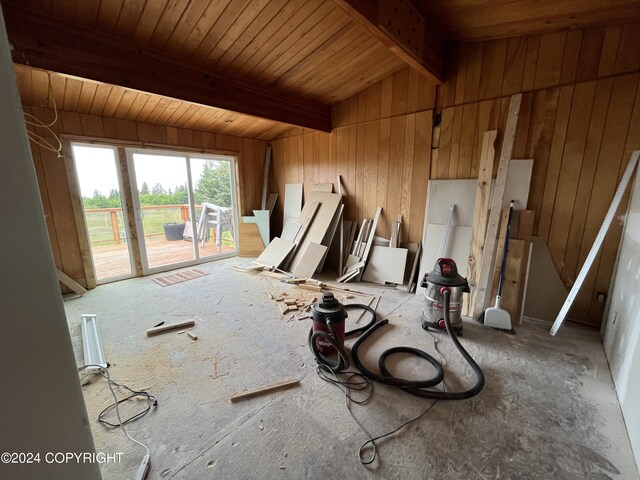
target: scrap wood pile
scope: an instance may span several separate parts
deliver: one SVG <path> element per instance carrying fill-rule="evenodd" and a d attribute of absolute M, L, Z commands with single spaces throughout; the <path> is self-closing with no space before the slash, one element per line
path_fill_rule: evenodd
<path fill-rule="evenodd" d="M 359 229 L 357 223 L 344 219 L 344 197 L 342 193 L 341 178 L 337 179 L 338 193 L 333 193 L 333 184 L 316 184 L 308 194 L 303 208 L 303 184 L 285 184 L 283 224 L 281 235 L 270 240 L 270 216 L 275 201 L 269 202 L 270 210 L 255 210 L 253 217 L 244 217 L 240 228 L 239 257 L 257 257 L 254 263 L 259 266 L 286 271 L 299 278 L 310 278 L 324 270 L 338 271 L 338 282 L 358 281 L 363 280 L 380 284 L 393 284 L 406 291 L 414 291 L 420 248 L 420 243 L 399 243 L 403 217 L 392 223 L 392 237 L 388 240 L 374 235 L 383 209 L 378 207 L 374 219 L 364 219 Z"/>
<path fill-rule="evenodd" d="M 332 291 L 341 303 L 353 303 L 357 297 L 356 303 L 364 303 L 370 306 L 377 305 L 381 297 L 352 289 L 328 284 L 324 282 L 309 278 L 299 278 L 286 273 L 274 272 L 268 267 L 256 265 L 247 267 L 233 266 L 233 270 L 260 275 L 263 280 L 270 299 L 275 301 L 280 309 L 282 316 L 289 315 L 288 322 L 296 318 L 300 320 L 310 318 L 312 305 L 320 299 L 323 292 Z M 284 284 L 296 287 L 288 290 L 274 290 L 268 280 L 276 280 Z"/>

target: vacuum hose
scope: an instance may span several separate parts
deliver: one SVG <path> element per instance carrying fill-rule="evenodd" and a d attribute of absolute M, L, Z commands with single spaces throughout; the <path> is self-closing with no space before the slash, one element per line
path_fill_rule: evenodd
<path fill-rule="evenodd" d="M 345 336 L 364 331 L 354 344 L 352 348 L 352 357 L 355 365 L 365 377 L 380 383 L 397 387 L 409 393 L 420 397 L 441 400 L 459 400 L 471 398 L 481 392 L 485 383 L 484 376 L 482 370 L 460 343 L 451 326 L 449 313 L 451 292 L 449 288 L 443 287 L 444 306 L 443 310 L 445 323 L 447 332 L 452 342 L 474 371 L 476 375 L 476 383 L 469 389 L 459 392 L 445 392 L 425 389 L 440 384 L 444 378 L 444 371 L 439 361 L 428 353 L 416 348 L 400 346 L 385 350 L 379 359 L 380 376 L 366 368 L 360 359 L 358 352 L 363 343 L 376 331 L 389 323 L 387 319 L 375 323 L 375 311 L 366 305 L 349 305 L 353 308 L 364 308 L 373 314 L 373 320 L 366 326 L 346 333 Z M 319 363 L 324 364 L 334 372 L 338 372 L 348 367 L 349 363 L 346 353 L 331 334 L 324 332 L 317 332 L 309 334 L 309 345 Z M 392 376 L 386 366 L 386 361 L 389 356 L 399 353 L 405 353 L 417 356 L 431 363 L 436 369 L 436 375 L 429 379 L 420 381 L 404 379 Z M 338 363 L 332 363 L 317 351 L 316 339 L 322 338 L 335 347 L 338 352 L 339 359 Z"/>

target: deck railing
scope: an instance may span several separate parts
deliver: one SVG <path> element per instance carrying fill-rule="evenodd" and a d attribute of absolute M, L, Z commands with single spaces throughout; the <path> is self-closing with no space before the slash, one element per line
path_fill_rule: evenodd
<path fill-rule="evenodd" d="M 91 239 L 91 243 L 112 243 L 119 244 L 123 241 L 124 223 L 122 215 L 122 208 L 94 208 L 90 209 L 85 209 Z M 158 215 L 159 219 L 150 227 L 145 224 L 145 236 L 157 235 L 162 234 L 162 224 L 178 220 L 185 222 L 189 220 L 189 204 L 178 204 L 175 205 L 140 206 L 146 217 L 147 212 L 151 212 L 165 210 L 177 210 L 179 213 L 179 218 L 177 215 L 169 216 Z M 106 218 L 102 221 L 97 221 L 98 225 L 93 226 L 101 231 L 100 235 L 92 235 L 92 225 L 91 216 L 100 213 L 105 214 Z M 112 238 L 109 237 L 108 231 L 109 229 L 108 224 L 110 224 Z M 202 207 L 198 205 L 196 208 L 197 212 Z M 157 232 L 155 227 L 160 227 Z"/>

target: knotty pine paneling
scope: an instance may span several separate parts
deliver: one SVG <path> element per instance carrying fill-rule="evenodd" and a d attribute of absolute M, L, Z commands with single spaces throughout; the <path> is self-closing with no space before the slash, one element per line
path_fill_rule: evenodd
<path fill-rule="evenodd" d="M 210 152 L 223 151 L 237 154 L 240 186 L 239 199 L 243 214 L 248 215 L 252 210 L 260 207 L 266 145 L 265 141 L 228 135 L 158 125 L 63 111 L 53 129 L 56 133 L 70 135 L 79 138 L 103 139 L 107 145 L 111 139 L 121 145 L 131 142 L 132 146 L 147 145 L 178 150 L 185 149 Z M 31 143 L 32 154 L 47 224 L 52 249 L 56 265 L 81 284 L 87 286 L 87 274 L 84 267 L 77 225 L 73 212 L 72 199 L 64 160 L 46 149 Z M 24 110 L 47 122 L 54 117 L 53 110 L 26 106 Z"/>
<path fill-rule="evenodd" d="M 571 287 L 594 241 L 632 151 L 640 147 L 640 103 L 639 82 L 640 58 L 637 50 L 628 46 L 640 44 L 640 24 L 631 24 L 553 33 L 460 45 L 452 53 L 451 72 L 440 91 L 441 115 L 439 146 L 432 156 L 431 178 L 476 178 L 482 132 L 492 129 L 499 129 L 496 151 L 500 151 L 510 94 L 524 92 L 512 158 L 534 158 L 534 163 L 528 208 L 536 211 L 535 234 L 545 238 L 555 265 L 567 288 Z M 621 222 L 617 221 L 611 228 L 603 248 L 570 312 L 570 317 L 582 323 L 599 327 L 605 305 L 596 301 L 597 293 L 607 293 L 621 233 Z M 496 154 L 495 169 L 500 158 Z"/>
<path fill-rule="evenodd" d="M 332 112 L 334 130 L 330 133 L 318 133 L 299 128 L 292 129 L 288 135 L 273 140 L 273 168 L 271 176 L 271 190 L 279 193 L 277 212 L 274 214 L 275 230 L 280 230 L 285 183 L 303 183 L 305 196 L 315 183 L 333 183 L 336 191 L 337 176 L 341 175 L 346 198 L 345 218 L 360 223 L 363 218 L 373 218 L 378 206 L 384 209 L 376 233 L 388 238 L 391 224 L 399 215 L 403 216 L 402 236 L 405 241 L 420 242 L 422 235 L 427 185 L 430 175 L 430 158 L 433 108 L 435 103 L 435 88 L 427 84 L 423 78 L 408 68 L 404 68 L 354 96 L 334 106 Z"/>

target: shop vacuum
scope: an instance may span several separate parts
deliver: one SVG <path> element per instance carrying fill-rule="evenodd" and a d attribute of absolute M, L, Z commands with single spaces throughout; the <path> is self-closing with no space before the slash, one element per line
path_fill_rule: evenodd
<path fill-rule="evenodd" d="M 330 292 L 324 293 L 322 299 L 313 306 L 312 315 L 312 325 L 308 339 L 309 346 L 317 361 L 319 370 L 328 371 L 337 374 L 346 370 L 350 364 L 349 357 L 344 347 L 344 339 L 360 334 L 351 349 L 351 359 L 363 377 L 376 382 L 395 387 L 420 397 L 441 400 L 459 400 L 471 398 L 481 392 L 485 382 L 482 370 L 460 343 L 457 336 L 462 334 L 461 308 L 462 304 L 462 294 L 469 291 L 467 281 L 459 275 L 455 262 L 451 259 L 437 259 L 434 270 L 426 274 L 421 285 L 426 288 L 424 312 L 422 314 L 422 327 L 426 329 L 446 330 L 452 342 L 474 371 L 476 378 L 475 384 L 467 390 L 456 392 L 429 389 L 441 383 L 444 378 L 444 371 L 440 362 L 427 352 L 413 347 L 397 346 L 386 350 L 380 355 L 378 363 L 379 373 L 373 372 L 363 364 L 360 358 L 360 350 L 373 333 L 379 330 L 389 323 L 388 319 L 377 321 L 376 312 L 367 305 L 357 304 L 342 305 Z M 430 363 L 436 371 L 433 377 L 422 380 L 411 380 L 394 377 L 385 365 L 388 357 L 400 353 L 417 356 Z M 372 320 L 366 325 L 345 333 L 345 323 L 348 309 L 365 309 L 370 315 Z"/>

